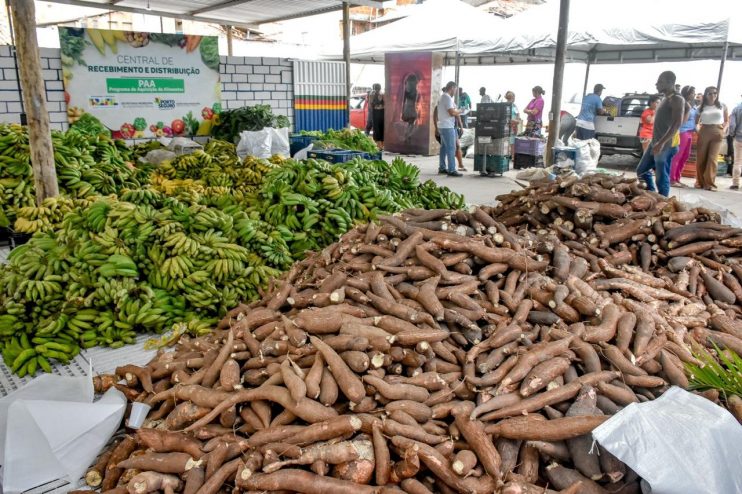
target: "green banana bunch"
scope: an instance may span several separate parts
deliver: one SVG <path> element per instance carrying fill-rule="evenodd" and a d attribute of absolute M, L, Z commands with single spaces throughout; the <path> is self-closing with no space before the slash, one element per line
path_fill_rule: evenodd
<path fill-rule="evenodd" d="M 454 208 L 463 206 L 463 197 L 429 182 L 419 184 L 419 169 L 397 158 L 390 164 L 358 159 L 338 165 L 316 160 L 239 159 L 232 144 L 213 140 L 201 151 L 178 157 L 153 171 L 149 168 L 132 170 L 129 163 L 155 146 L 138 145 L 132 150 L 104 136 L 87 136 L 74 132 L 54 133 L 55 160 L 63 196 L 34 204 L 27 135 L 21 126 L 0 125 L 0 214 L 15 222 L 16 229 L 34 234 L 30 241 L 10 252 L 7 265 L 0 266 L 0 347 L 5 363 L 20 375 L 49 370 L 52 361 L 68 362 L 82 349 L 101 345 L 117 347 L 134 342 L 137 334 L 173 332 L 160 341 L 165 342 L 184 332 L 203 335 L 225 312 L 239 303 L 260 297 L 261 290 L 310 250 L 321 250 L 358 223 L 409 207 Z"/>
<path fill-rule="evenodd" d="M 135 156 L 122 141 L 116 141 L 103 135 L 91 136 L 72 130 L 65 132 L 52 131 L 55 166 L 61 193 L 71 198 L 83 199 L 102 194 L 113 194 L 125 188 L 140 188 L 149 178 L 132 166 Z M 52 219 L 50 223 L 41 219 L 23 220 L 15 224 L 20 209 L 35 206 L 34 186 L 27 132 L 25 128 L 16 124 L 0 124 L 0 227 L 13 226 L 16 231 L 26 233 L 51 230 L 56 219 Z"/>

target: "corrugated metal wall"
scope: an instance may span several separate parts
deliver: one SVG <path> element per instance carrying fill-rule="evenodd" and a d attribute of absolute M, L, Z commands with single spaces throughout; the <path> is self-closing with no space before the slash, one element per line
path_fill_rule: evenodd
<path fill-rule="evenodd" d="M 345 83 L 345 62 L 294 61 L 294 121 L 295 131 L 341 129 L 348 125 L 348 116 L 347 111 L 348 99 Z"/>

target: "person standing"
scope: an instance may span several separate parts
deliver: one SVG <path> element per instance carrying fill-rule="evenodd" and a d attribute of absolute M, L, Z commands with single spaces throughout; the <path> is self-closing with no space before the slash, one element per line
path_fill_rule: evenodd
<path fill-rule="evenodd" d="M 594 120 L 596 115 L 602 115 L 608 113 L 604 110 L 601 95 L 604 88 L 603 84 L 595 84 L 593 93 L 586 95 L 583 99 L 580 112 L 576 118 L 576 138 L 582 140 L 592 139 L 595 138 L 595 131 Z"/>
<path fill-rule="evenodd" d="M 455 127 L 456 119 L 461 113 L 456 107 L 453 97 L 456 91 L 456 82 L 450 81 L 446 85 L 437 105 L 437 125 L 441 140 L 441 144 L 439 156 L 439 174 L 447 173 L 450 177 L 459 177 L 463 175 L 456 170 L 456 146 L 457 136 Z"/>
<path fill-rule="evenodd" d="M 491 103 L 493 102 L 491 98 L 487 93 L 486 95 L 486 88 L 482 86 L 479 90 L 480 98 L 480 103 L 483 104 L 487 103 Z"/>
<path fill-rule="evenodd" d="M 697 171 L 695 188 L 702 188 L 706 190 L 717 190 L 715 183 L 717 169 L 717 161 L 721 146 L 729 121 L 727 108 L 718 100 L 718 91 L 716 87 L 710 86 L 705 89 L 702 101 L 696 119 L 699 126 L 697 145 Z"/>
<path fill-rule="evenodd" d="M 456 151 L 455 155 L 458 166 L 458 171 L 463 172 L 468 171 L 463 164 L 463 156 L 459 138 L 458 137 L 458 129 L 457 127 Z M 433 117 L 434 133 L 436 141 L 441 145 L 441 140 L 440 133 L 438 128 L 437 115 L 437 105 L 433 111 Z M 461 123 L 457 121 L 456 126 L 460 127 Z M 457 117 L 456 116 L 457 120 L 461 117 Z"/>
<path fill-rule="evenodd" d="M 636 170 L 637 176 L 646 183 L 648 191 L 656 191 L 652 171 L 656 173 L 657 191 L 664 196 L 669 196 L 670 188 L 670 181 L 669 177 L 671 161 L 676 149 L 673 145 L 673 141 L 681 125 L 683 118 L 685 101 L 679 94 L 675 93 L 674 87 L 676 80 L 675 74 L 671 71 L 661 72 L 656 84 L 656 90 L 666 96 L 658 107 L 655 115 L 652 141 L 644 153 Z"/>
<path fill-rule="evenodd" d="M 693 135 L 696 129 L 696 120 L 697 110 L 693 104 L 695 97 L 695 88 L 692 86 L 684 86 L 681 91 L 681 95 L 686 100 L 685 113 L 686 116 L 679 130 L 680 134 L 680 138 L 679 151 L 672 160 L 670 177 L 671 181 L 671 186 L 682 187 L 687 187 L 680 180 L 683 169 L 690 155 Z"/>
<path fill-rule="evenodd" d="M 703 102 L 703 94 L 701 93 L 696 93 L 694 100 L 693 105 L 695 108 L 699 108 Z"/>
<path fill-rule="evenodd" d="M 367 136 L 370 135 L 373 129 L 373 113 L 371 109 L 370 102 L 372 91 L 367 91 L 366 98 L 363 104 L 365 108 L 366 112 L 366 118 L 365 133 Z"/>
<path fill-rule="evenodd" d="M 458 108 L 460 112 L 460 116 L 461 124 L 462 128 L 468 128 L 468 114 L 471 109 L 471 99 L 468 94 L 464 92 L 463 88 L 459 88 L 459 95 Z"/>
<path fill-rule="evenodd" d="M 524 111 L 527 115 L 526 132 L 529 136 L 537 137 L 541 137 L 542 118 L 544 103 L 543 96 L 545 92 L 541 86 L 535 86 L 532 90 L 533 98 L 526 107 Z"/>
<path fill-rule="evenodd" d="M 372 122 L 373 138 L 376 143 L 379 150 L 383 152 L 384 132 L 384 106 L 385 102 L 383 93 L 381 91 L 381 86 L 378 82 L 372 85 L 373 90 L 370 96 L 369 108 L 372 115 Z"/>
<path fill-rule="evenodd" d="M 653 130 L 655 114 L 660 101 L 659 95 L 654 95 L 649 98 L 648 102 L 649 106 L 642 112 L 640 120 L 641 120 L 639 135 L 643 152 L 645 152 L 651 141 L 653 136 Z"/>
<path fill-rule="evenodd" d="M 520 117 L 520 113 L 515 103 L 515 94 L 511 91 L 507 91 L 505 94 L 505 100 L 511 105 L 510 126 L 510 133 L 509 142 L 512 160 L 514 159 L 515 151 L 514 144 L 516 136 L 518 132 L 521 120 Z"/>
<path fill-rule="evenodd" d="M 730 119 L 729 135 L 734 140 L 733 144 L 734 150 L 734 159 L 732 185 L 729 189 L 738 190 L 739 188 L 740 175 L 742 171 L 742 102 L 736 106 L 732 112 Z"/>

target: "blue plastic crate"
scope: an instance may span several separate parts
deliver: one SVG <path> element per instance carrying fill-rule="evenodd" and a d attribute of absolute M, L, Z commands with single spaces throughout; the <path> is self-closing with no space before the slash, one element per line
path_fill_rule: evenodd
<path fill-rule="evenodd" d="M 558 164 L 562 161 L 568 160 L 572 160 L 573 164 L 577 159 L 577 148 L 574 147 L 556 146 L 552 148 L 553 158 L 554 164 Z"/>
<path fill-rule="evenodd" d="M 337 149 L 333 150 L 313 150 L 308 152 L 308 158 L 325 160 L 331 163 L 342 163 L 350 161 L 358 157 L 362 158 L 364 153 L 355 151 Z"/>
<path fill-rule="evenodd" d="M 378 151 L 380 152 L 370 153 L 364 152 L 363 155 L 364 159 L 371 160 L 381 160 L 382 158 L 382 152 Z"/>
<path fill-rule="evenodd" d="M 290 144 L 290 153 L 292 157 L 299 151 L 307 147 L 318 138 L 312 136 L 297 134 L 293 134 L 289 136 Z"/>

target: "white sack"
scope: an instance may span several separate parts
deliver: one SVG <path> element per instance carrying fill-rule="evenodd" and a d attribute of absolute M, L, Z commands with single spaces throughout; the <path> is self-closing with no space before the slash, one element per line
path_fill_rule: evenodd
<path fill-rule="evenodd" d="M 244 131 L 240 133 L 240 139 L 236 151 L 239 158 L 243 159 L 247 156 L 254 156 L 260 158 L 270 158 L 272 149 L 272 134 L 267 127 L 259 131 Z"/>
<path fill-rule="evenodd" d="M 640 404 L 631 404 L 605 422 L 593 431 L 593 438 L 607 450 L 630 467 L 650 485 L 652 494 L 727 493 L 742 493 L 742 427 L 730 413 L 707 399 L 673 386 L 658 399 Z"/>
<path fill-rule="evenodd" d="M 290 145 L 288 128 L 284 127 L 285 128 L 270 128 L 268 129 L 271 134 L 271 155 L 278 155 L 284 157 L 290 157 Z"/>
<path fill-rule="evenodd" d="M 571 138 L 570 137 L 568 146 L 577 148 L 576 159 L 574 167 L 578 176 L 582 176 L 593 171 L 597 168 L 600 155 L 600 144 L 596 139 L 582 140 Z"/>

